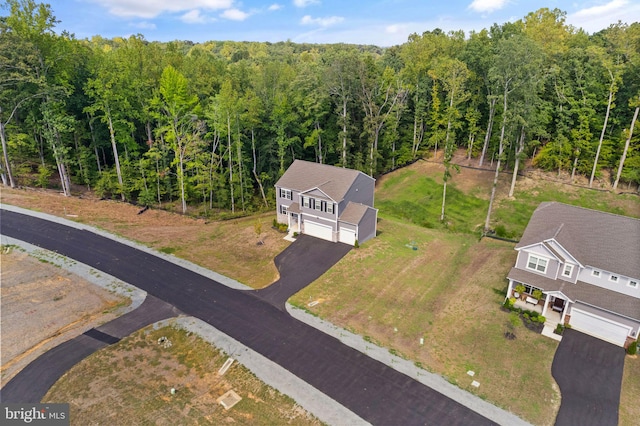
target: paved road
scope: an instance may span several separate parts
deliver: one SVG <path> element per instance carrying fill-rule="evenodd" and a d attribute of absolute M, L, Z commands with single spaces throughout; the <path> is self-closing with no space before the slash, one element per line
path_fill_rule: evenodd
<path fill-rule="evenodd" d="M 99 327 L 91 329 L 80 335 L 51 349 L 30 363 L 8 382 L 0 391 L 0 400 L 4 403 L 39 403 L 52 385 L 68 370 L 83 359 L 100 349 L 117 342 L 122 338 L 139 329 L 161 320 L 176 316 L 180 313 L 172 306 L 152 296 L 147 296 L 144 302 L 136 309 Z"/>
<path fill-rule="evenodd" d="M 556 426 L 616 426 L 618 422 L 618 416 L 625 352 L 622 348 L 574 330 L 566 329 L 555 355 L 552 366 L 552 374 L 560 388 L 562 397 L 561 407 L 556 418 Z"/>
<path fill-rule="evenodd" d="M 275 258 L 275 263 L 280 275 L 279 279 L 267 287 L 255 292 L 259 297 L 281 310 L 285 311 L 286 302 L 290 297 L 310 284 L 327 271 L 353 248 L 347 244 L 335 243 L 304 235 L 299 235 L 297 239 Z"/>
<path fill-rule="evenodd" d="M 407 376 L 343 344 L 338 340 L 295 319 L 256 296 L 254 292 L 245 292 L 231 289 L 205 277 L 154 256 L 85 230 L 80 230 L 2 209 L 1 233 L 59 253 L 112 275 L 139 288 L 160 299 L 168 302 L 184 313 L 199 318 L 275 362 L 343 405 L 372 424 L 389 425 L 394 424 L 411 425 L 415 424 L 478 425 L 494 423 L 464 406 L 423 385 Z"/>

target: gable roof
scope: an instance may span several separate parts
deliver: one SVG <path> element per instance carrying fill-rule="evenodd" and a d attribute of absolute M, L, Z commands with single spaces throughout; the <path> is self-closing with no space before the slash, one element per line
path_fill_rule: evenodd
<path fill-rule="evenodd" d="M 277 186 L 302 192 L 317 188 L 333 200 L 339 202 L 343 200 L 345 195 L 360 174 L 361 175 L 373 180 L 374 179 L 360 171 L 300 160 L 295 160 L 289 167 L 275 185 Z"/>
<path fill-rule="evenodd" d="M 556 202 L 545 202 L 540 204 L 534 212 L 520 241 L 514 248 L 518 249 L 552 239 L 556 241 L 583 265 L 587 265 L 633 278 L 640 278 L 640 220 L 634 218 L 578 207 Z"/>
<path fill-rule="evenodd" d="M 349 202 L 339 218 L 339 221 L 355 225 L 358 225 L 369 209 L 376 210 L 371 207 L 359 203 Z"/>

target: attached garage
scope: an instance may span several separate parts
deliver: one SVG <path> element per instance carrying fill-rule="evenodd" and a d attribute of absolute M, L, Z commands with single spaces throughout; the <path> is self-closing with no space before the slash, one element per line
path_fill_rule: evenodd
<path fill-rule="evenodd" d="M 343 227 L 340 227 L 339 236 L 339 242 L 348 244 L 349 245 L 354 245 L 356 240 L 356 231 L 354 230 Z"/>
<path fill-rule="evenodd" d="M 619 346 L 624 346 L 627 337 L 632 328 L 630 327 L 588 312 L 573 308 L 571 312 L 570 323 L 571 327 L 576 330 Z"/>
<path fill-rule="evenodd" d="M 333 241 L 333 233 L 332 228 L 333 227 L 306 220 L 304 222 L 304 234 L 305 234 L 319 238 L 330 241 Z"/>

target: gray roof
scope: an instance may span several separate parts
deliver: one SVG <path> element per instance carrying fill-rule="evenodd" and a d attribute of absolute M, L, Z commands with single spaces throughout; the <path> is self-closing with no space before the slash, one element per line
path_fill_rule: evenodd
<path fill-rule="evenodd" d="M 607 310 L 633 319 L 640 320 L 640 298 L 631 297 L 627 295 L 579 281 L 575 284 L 560 279 L 554 280 L 538 274 L 513 267 L 508 275 L 508 278 L 523 283 L 542 289 L 545 293 L 551 291 L 560 291 L 574 302 L 581 302 Z"/>
<path fill-rule="evenodd" d="M 339 202 L 343 200 L 345 195 L 360 174 L 374 180 L 360 171 L 300 160 L 295 160 L 275 185 L 279 187 L 295 190 L 301 192 L 310 190 L 317 188 L 333 200 Z"/>
<path fill-rule="evenodd" d="M 553 238 L 567 250 L 575 258 L 582 264 L 633 278 L 640 278 L 640 220 L 633 218 L 564 204 L 556 202 L 544 202 L 535 210 L 516 249 L 539 243 Z"/>
<path fill-rule="evenodd" d="M 339 221 L 355 225 L 358 225 L 366 213 L 368 209 L 373 209 L 372 207 L 364 205 L 364 204 L 349 202 L 347 206 L 340 216 Z"/>

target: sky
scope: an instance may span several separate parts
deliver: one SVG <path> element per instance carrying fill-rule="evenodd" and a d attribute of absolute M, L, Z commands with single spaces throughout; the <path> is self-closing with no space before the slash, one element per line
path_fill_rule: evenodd
<path fill-rule="evenodd" d="M 619 21 L 629 23 L 640 22 L 640 0 L 363 0 L 73 0 L 43 0 L 51 5 L 54 14 L 60 22 L 57 31 L 67 30 L 79 39 L 90 38 L 95 35 L 110 38 L 141 34 L 149 41 L 189 40 L 195 42 L 217 40 L 276 42 L 289 40 L 296 43 L 342 43 L 369 44 L 385 47 L 405 43 L 409 35 L 439 28 L 445 31 L 463 30 L 467 33 L 522 18 L 527 14 L 544 7 L 551 9 L 558 8 L 567 13 L 566 22 L 591 34 Z"/>

